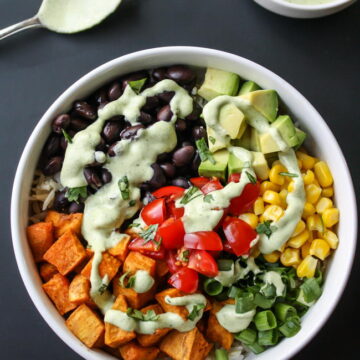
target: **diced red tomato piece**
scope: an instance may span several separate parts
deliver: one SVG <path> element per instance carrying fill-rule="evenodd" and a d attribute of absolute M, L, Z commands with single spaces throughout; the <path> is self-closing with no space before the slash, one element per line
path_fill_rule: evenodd
<path fill-rule="evenodd" d="M 206 251 L 202 250 L 195 250 L 191 252 L 188 265 L 188 268 L 195 270 L 200 273 L 204 275 L 209 277 L 213 277 L 217 275 L 218 273 L 218 267 L 217 263 L 213 257 Z"/>
<path fill-rule="evenodd" d="M 186 293 L 194 293 L 198 288 L 199 279 L 198 274 L 196 271 L 187 267 L 183 267 L 175 273 L 169 278 L 168 283 L 174 287 Z"/>
<path fill-rule="evenodd" d="M 213 178 L 212 180 L 207 183 L 203 186 L 202 185 L 201 190 L 205 195 L 213 191 L 222 189 L 223 187 L 219 180 L 217 178 Z"/>
<path fill-rule="evenodd" d="M 238 218 L 228 216 L 223 223 L 223 230 L 227 240 L 229 243 L 232 249 L 237 256 L 248 254 L 250 250 L 250 246 L 251 242 L 255 239 L 257 235 L 256 231 L 252 229 L 250 225 Z"/>
<path fill-rule="evenodd" d="M 183 207 L 177 208 L 174 201 L 168 201 L 167 204 L 169 211 L 170 215 L 177 219 L 182 217 L 184 214 L 184 209 Z"/>
<path fill-rule="evenodd" d="M 160 238 L 156 236 L 156 240 L 157 244 L 153 241 L 149 241 L 145 242 L 145 240 L 141 238 L 137 238 L 130 242 L 129 247 L 128 245 L 129 250 L 136 251 L 137 251 L 147 256 L 151 257 L 155 259 L 164 259 L 165 257 L 165 250 L 161 243 L 159 246 L 159 242 Z"/>
<path fill-rule="evenodd" d="M 191 178 L 190 181 L 193 185 L 199 188 L 201 188 L 211 180 L 210 178 L 201 176 L 199 177 Z"/>
<path fill-rule="evenodd" d="M 153 192 L 152 195 L 156 198 L 170 197 L 171 196 L 173 200 L 174 199 L 180 198 L 183 194 L 185 190 L 184 188 L 176 186 L 166 186 L 161 188 L 160 188 Z"/>
<path fill-rule="evenodd" d="M 184 244 L 184 238 L 185 232 L 183 223 L 181 219 L 176 219 L 172 217 L 161 224 L 159 228 L 157 234 L 162 238 L 162 243 L 166 249 L 177 249 L 181 248 Z"/>
<path fill-rule="evenodd" d="M 223 250 L 229 253 L 234 254 L 234 252 L 229 242 L 226 240 L 225 242 L 224 240 L 223 246 Z"/>
<path fill-rule="evenodd" d="M 141 212 L 141 216 L 144 221 L 147 225 L 158 224 L 160 224 L 164 222 L 166 218 L 166 206 L 164 197 L 159 199 L 156 199 L 144 207 Z"/>
<path fill-rule="evenodd" d="M 234 174 L 230 174 L 228 180 L 228 182 L 234 182 L 238 183 L 240 180 L 241 174 L 239 173 L 232 173 Z"/>
<path fill-rule="evenodd" d="M 216 232 L 212 231 L 198 231 L 200 232 L 186 233 L 184 239 L 184 245 L 186 248 L 193 249 L 201 250 L 222 251 L 223 247 L 222 241 L 220 237 Z"/>
<path fill-rule="evenodd" d="M 177 255 L 176 251 L 172 250 L 170 250 L 166 252 L 166 254 L 165 259 L 170 272 L 173 274 L 182 268 L 182 266 L 177 265 Z"/>

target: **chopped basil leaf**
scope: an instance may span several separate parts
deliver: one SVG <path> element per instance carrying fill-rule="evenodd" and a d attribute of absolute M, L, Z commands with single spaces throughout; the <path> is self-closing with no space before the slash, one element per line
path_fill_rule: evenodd
<path fill-rule="evenodd" d="M 192 310 L 188 316 L 188 319 L 192 321 L 193 321 L 198 317 L 201 310 L 205 308 L 205 305 L 203 304 L 196 304 L 192 309 Z"/>
<path fill-rule="evenodd" d="M 284 172 L 279 172 L 279 175 L 283 176 L 294 177 L 298 177 L 298 175 L 294 173 Z"/>
<path fill-rule="evenodd" d="M 70 135 L 63 129 L 61 129 L 62 132 L 65 139 L 68 143 L 72 143 L 73 141 Z"/>
<path fill-rule="evenodd" d="M 129 207 L 131 207 L 135 206 L 136 202 L 135 200 L 130 200 L 129 203 Z"/>
<path fill-rule="evenodd" d="M 103 283 L 99 288 L 98 291 L 100 294 L 101 295 L 107 290 L 108 286 L 108 285 Z"/>
<path fill-rule="evenodd" d="M 128 83 L 132 89 L 136 94 L 139 94 L 145 83 L 147 79 L 148 78 L 144 78 L 139 80 L 129 81 Z"/>
<path fill-rule="evenodd" d="M 216 162 L 213 156 L 208 147 L 204 138 L 202 138 L 198 140 L 197 139 L 196 144 L 197 148 L 199 152 L 199 154 L 201 161 L 204 161 L 209 160 L 212 164 L 216 164 Z"/>
<path fill-rule="evenodd" d="M 193 197 L 194 194 L 200 190 L 197 187 L 193 186 L 189 188 L 183 197 L 180 202 L 180 204 L 186 204 L 197 197 L 201 196 L 201 194 L 197 195 Z"/>
<path fill-rule="evenodd" d="M 83 198 L 84 200 L 87 196 L 87 186 L 83 186 L 83 187 L 70 188 L 67 190 L 65 195 L 69 202 L 70 202 L 74 201 L 78 203 L 79 197 Z"/>
<path fill-rule="evenodd" d="M 246 170 L 246 174 L 249 180 L 252 184 L 256 184 L 257 180 L 256 179 L 252 174 L 247 171 Z"/>
<path fill-rule="evenodd" d="M 140 236 L 144 241 L 143 245 L 144 244 L 148 243 L 150 241 L 154 241 L 156 233 L 158 228 L 158 224 L 154 224 L 152 225 L 151 225 L 145 230 L 140 234 Z M 154 242 L 157 243 L 159 242 Z"/>
<path fill-rule="evenodd" d="M 212 195 L 211 194 L 207 194 L 209 195 L 206 195 L 203 199 L 204 202 L 211 203 L 211 201 L 215 200 L 214 199 Z"/>
<path fill-rule="evenodd" d="M 123 200 L 129 200 L 130 196 L 129 183 L 127 176 L 123 176 L 123 177 L 119 179 L 118 184 L 119 190 L 120 188 L 121 195 Z"/>
<path fill-rule="evenodd" d="M 271 226 L 271 221 L 264 221 L 264 222 L 257 225 L 256 230 L 258 234 L 265 234 L 268 238 L 271 236 L 272 232 L 276 230 L 277 229 L 275 226 Z"/>
<path fill-rule="evenodd" d="M 216 140 L 214 137 L 210 136 L 209 135 L 209 139 L 212 144 L 215 144 Z"/>

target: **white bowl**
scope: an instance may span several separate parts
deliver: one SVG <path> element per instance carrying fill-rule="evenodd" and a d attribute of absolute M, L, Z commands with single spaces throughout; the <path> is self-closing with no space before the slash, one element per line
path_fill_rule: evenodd
<path fill-rule="evenodd" d="M 334 309 L 346 285 L 351 268 L 355 251 L 357 230 L 357 214 L 354 190 L 348 168 L 342 153 L 333 135 L 320 115 L 304 97 L 283 79 L 261 66 L 241 57 L 223 52 L 204 48 L 190 47 L 163 47 L 137 52 L 120 57 L 97 68 L 84 76 L 62 94 L 49 108 L 39 122 L 29 138 L 19 163 L 13 187 L 11 210 L 11 223 L 13 244 L 17 262 L 22 278 L 29 294 L 38 310 L 48 324 L 63 341 L 85 359 L 94 360 L 114 359 L 113 357 L 101 351 L 87 349 L 66 327 L 64 321 L 41 288 L 42 283 L 27 242 L 25 229 L 28 221 L 28 198 L 34 170 L 43 145 L 50 131 L 50 123 L 57 114 L 68 111 L 74 100 L 87 96 L 100 87 L 120 75 L 146 68 L 151 68 L 178 63 L 205 67 L 209 66 L 237 73 L 243 78 L 253 80 L 264 88 L 276 89 L 283 102 L 288 108 L 295 119 L 299 120 L 302 128 L 309 133 L 308 145 L 313 154 L 327 161 L 333 173 L 336 188 L 335 195 L 336 204 L 340 209 L 340 223 L 338 229 L 340 244 L 331 261 L 327 274 L 323 295 L 304 317 L 301 331 L 294 337 L 283 341 L 275 347 L 257 356 L 252 355 L 247 359 L 268 360 L 276 359 L 280 360 L 290 358 L 311 340 L 323 325 Z"/>
<path fill-rule="evenodd" d="M 323 17 L 340 11 L 346 8 L 355 2 L 357 0 L 335 0 L 331 2 L 317 5 L 306 5 L 290 3 L 284 0 L 254 0 L 254 1 L 268 10 L 281 15 L 294 18 L 314 18 Z"/>

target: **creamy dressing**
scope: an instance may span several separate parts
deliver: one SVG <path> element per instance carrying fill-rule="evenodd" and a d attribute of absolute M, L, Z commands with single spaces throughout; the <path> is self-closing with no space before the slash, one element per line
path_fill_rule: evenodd
<path fill-rule="evenodd" d="M 138 270 L 135 275 L 135 280 L 134 284 L 133 289 L 136 293 L 144 293 L 148 291 L 152 288 L 155 283 L 155 281 L 153 277 L 146 271 L 142 270 Z"/>
<path fill-rule="evenodd" d="M 255 309 L 249 311 L 245 313 L 237 313 L 235 310 L 237 306 L 230 304 L 226 304 L 220 311 L 216 313 L 216 317 L 220 324 L 227 330 L 232 333 L 237 333 L 247 328 L 248 328 L 256 313 Z"/>
<path fill-rule="evenodd" d="M 98 24 L 115 11 L 121 2 L 121 0 L 43 0 L 40 8 L 38 14 L 41 23 L 51 30 L 61 33 L 73 33 L 85 30 Z"/>
<path fill-rule="evenodd" d="M 284 295 L 285 291 L 285 286 L 284 282 L 283 282 L 280 274 L 274 271 L 269 271 L 265 273 L 263 277 L 264 285 L 260 290 L 261 290 L 267 286 L 265 285 L 272 285 L 275 287 L 276 291 L 276 296 L 280 297 Z"/>

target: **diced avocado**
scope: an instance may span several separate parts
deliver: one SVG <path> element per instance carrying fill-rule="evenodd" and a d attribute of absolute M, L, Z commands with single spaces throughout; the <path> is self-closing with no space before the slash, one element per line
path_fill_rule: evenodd
<path fill-rule="evenodd" d="M 241 139 L 235 139 L 231 141 L 232 145 L 242 147 L 249 150 L 251 146 L 251 127 L 247 126 L 243 134 L 240 138 Z"/>
<path fill-rule="evenodd" d="M 244 166 L 244 162 L 235 155 L 236 154 L 230 153 L 229 156 L 228 167 L 228 171 L 229 175 L 232 174 L 237 173 L 241 173 L 242 170 Z"/>
<path fill-rule="evenodd" d="M 264 154 L 280 151 L 281 150 L 277 143 L 272 136 L 270 132 L 267 132 L 259 135 L 260 145 L 261 152 Z"/>
<path fill-rule="evenodd" d="M 220 125 L 224 128 L 231 139 L 240 138 L 244 132 L 246 128 L 246 124 L 245 117 L 241 110 L 239 110 L 234 104 L 230 103 L 221 107 L 219 114 L 219 121 Z"/>
<path fill-rule="evenodd" d="M 254 108 L 258 111 L 271 123 L 275 121 L 277 115 L 278 107 L 278 96 L 276 90 L 259 90 L 251 92 L 241 96 L 250 101 Z"/>
<path fill-rule="evenodd" d="M 271 126 L 277 129 L 283 139 L 289 147 L 293 147 L 297 145 L 299 141 L 296 131 L 296 129 L 290 116 L 286 115 L 281 115 L 283 116 L 280 116 L 273 122 Z"/>
<path fill-rule="evenodd" d="M 260 142 L 260 138 L 259 134 L 257 130 L 253 128 L 251 128 L 251 135 L 250 148 L 253 152 L 254 151 L 260 152 L 261 150 Z"/>
<path fill-rule="evenodd" d="M 268 179 L 269 171 L 268 163 L 267 162 L 265 157 L 263 153 L 259 152 L 252 152 L 253 157 L 252 166 L 258 178 L 262 180 L 264 180 Z M 229 167 L 230 169 L 230 164 Z"/>
<path fill-rule="evenodd" d="M 252 81 L 246 81 L 241 87 L 238 95 L 243 95 L 250 92 L 262 89 L 254 82 Z"/>
<path fill-rule="evenodd" d="M 209 150 L 213 153 L 221 149 L 222 149 L 226 148 L 226 144 L 216 131 L 215 133 L 215 131 L 212 128 L 208 127 L 207 128 L 208 142 Z"/>
<path fill-rule="evenodd" d="M 225 180 L 227 175 L 226 172 L 228 164 L 229 158 L 229 152 L 225 149 L 221 150 L 220 150 L 213 154 L 214 159 L 216 163 L 214 164 L 208 160 L 201 162 L 200 167 L 199 165 L 198 171 L 200 176 L 210 177 L 214 176 Z"/>
<path fill-rule="evenodd" d="M 295 129 L 297 136 L 298 140 L 298 144 L 295 146 L 295 150 L 296 150 L 301 147 L 305 140 L 307 136 L 307 134 L 303 131 L 297 128 L 295 128 Z"/>
<path fill-rule="evenodd" d="M 240 78 L 237 74 L 216 69 L 212 68 L 207 68 L 204 81 L 199 90 L 198 89 L 198 94 L 206 100 L 209 101 L 218 96 L 223 95 L 228 95 L 233 96 L 237 94 L 239 86 Z"/>

